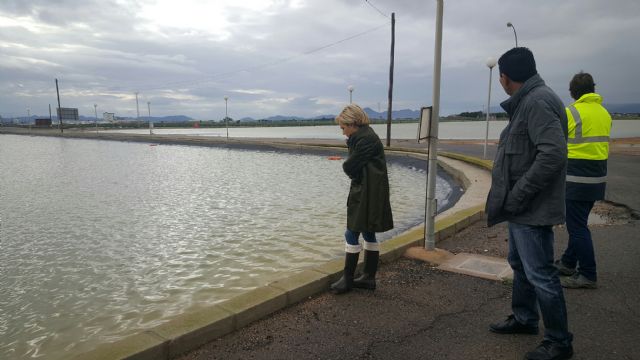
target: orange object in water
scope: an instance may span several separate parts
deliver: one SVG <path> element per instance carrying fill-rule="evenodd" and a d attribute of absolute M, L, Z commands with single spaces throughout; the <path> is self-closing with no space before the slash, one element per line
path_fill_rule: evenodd
<path fill-rule="evenodd" d="M 329 155 L 328 160 L 342 160 L 342 157 L 338 156 L 330 156 Z"/>

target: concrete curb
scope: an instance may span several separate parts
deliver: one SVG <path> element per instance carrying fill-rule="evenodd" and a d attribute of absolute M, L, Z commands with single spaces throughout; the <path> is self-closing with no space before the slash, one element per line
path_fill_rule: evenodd
<path fill-rule="evenodd" d="M 329 261 L 310 269 L 306 269 L 262 287 L 257 288 L 215 305 L 178 316 L 163 324 L 143 332 L 112 343 L 101 345 L 90 351 L 77 355 L 73 359 L 111 360 L 115 359 L 152 360 L 170 359 L 241 328 L 255 321 L 312 296 L 327 290 L 330 283 L 336 280 L 341 275 L 343 268 L 343 259 Z M 484 214 L 484 204 L 463 209 L 436 221 L 436 242 L 443 240 L 482 218 Z M 381 244 L 380 260 L 384 263 L 391 262 L 401 257 L 409 247 L 424 246 L 424 228 L 421 224 Z M 446 153 L 441 155 L 469 162 L 487 168 L 487 163 L 482 160 L 462 155 Z M 464 182 L 464 175 L 453 170 L 454 176 Z M 415 155 L 425 155 L 416 151 Z"/>

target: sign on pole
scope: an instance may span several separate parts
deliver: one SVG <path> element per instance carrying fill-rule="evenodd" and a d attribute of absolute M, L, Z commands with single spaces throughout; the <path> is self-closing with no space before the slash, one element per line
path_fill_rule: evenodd
<path fill-rule="evenodd" d="M 427 107 L 422 107 L 421 112 L 419 125 L 418 132 L 418 143 L 422 140 L 428 139 L 431 135 L 432 108 L 431 106 Z"/>
<path fill-rule="evenodd" d="M 63 121 L 75 121 L 75 122 L 79 121 L 79 117 L 78 110 L 77 108 L 57 108 L 57 110 L 58 118 Z"/>

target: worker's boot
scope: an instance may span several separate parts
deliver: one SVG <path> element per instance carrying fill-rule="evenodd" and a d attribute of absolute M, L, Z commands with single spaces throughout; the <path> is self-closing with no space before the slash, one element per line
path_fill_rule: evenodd
<path fill-rule="evenodd" d="M 342 276 L 337 282 L 333 283 L 330 287 L 331 292 L 335 294 L 342 294 L 350 291 L 353 287 L 354 276 L 358 261 L 359 253 L 353 253 L 345 252 L 345 262 L 344 271 Z"/>
<path fill-rule="evenodd" d="M 364 270 L 362 275 L 355 279 L 354 278 L 353 287 L 358 288 L 374 290 L 376 289 L 376 283 L 375 278 L 378 266 L 379 258 L 379 251 L 365 250 L 364 257 Z"/>

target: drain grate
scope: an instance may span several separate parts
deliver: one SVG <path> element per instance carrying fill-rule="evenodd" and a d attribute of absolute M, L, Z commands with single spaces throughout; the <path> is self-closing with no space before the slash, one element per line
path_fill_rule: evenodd
<path fill-rule="evenodd" d="M 512 277 L 512 271 L 505 259 L 496 258 L 479 255 L 462 253 L 456 255 L 452 258 L 439 266 L 440 269 L 453 272 L 460 273 L 483 278 L 495 280 L 501 280 Z"/>
<path fill-rule="evenodd" d="M 470 258 L 461 264 L 457 268 L 473 271 L 480 272 L 496 276 L 502 273 L 507 265 L 504 263 L 500 263 L 489 260 L 477 258 Z"/>

